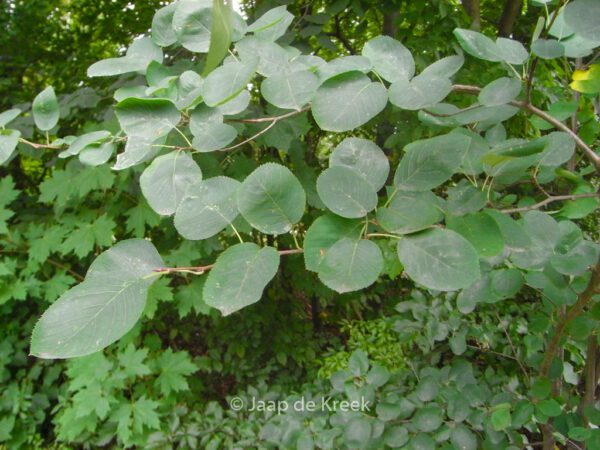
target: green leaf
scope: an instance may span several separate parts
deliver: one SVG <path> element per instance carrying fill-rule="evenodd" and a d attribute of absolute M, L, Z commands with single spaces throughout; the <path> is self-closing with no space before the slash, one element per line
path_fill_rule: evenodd
<path fill-rule="evenodd" d="M 564 22 L 579 34 L 585 38 L 596 42 L 600 41 L 600 4 L 594 0 L 578 0 L 569 3 L 565 8 L 564 13 Z"/>
<path fill-rule="evenodd" d="M 203 95 L 206 105 L 213 107 L 221 105 L 236 97 L 247 85 L 254 74 L 255 68 L 255 64 L 246 64 L 239 62 L 230 62 L 216 69 L 209 74 L 205 80 L 203 86 Z"/>
<path fill-rule="evenodd" d="M 477 450 L 478 446 L 478 442 L 475 434 L 470 431 L 466 426 L 462 425 L 458 425 L 452 430 L 450 440 L 455 449 L 462 450 Z"/>
<path fill-rule="evenodd" d="M 60 251 L 64 254 L 73 251 L 79 258 L 83 258 L 93 250 L 95 246 L 108 246 L 112 244 L 113 230 L 116 226 L 115 222 L 104 214 L 100 216 L 91 223 L 87 223 L 83 222 L 78 225 L 76 229 L 71 232 L 61 246 Z"/>
<path fill-rule="evenodd" d="M 202 75 L 206 76 L 220 64 L 227 55 L 232 39 L 232 11 L 229 3 L 222 0 L 213 0 L 212 13 L 212 25 L 210 37 L 210 43 L 208 53 L 206 57 L 206 61 Z"/>
<path fill-rule="evenodd" d="M 15 108 L 7 110 L 7 111 L 0 113 L 0 127 L 4 127 L 13 120 L 20 115 L 22 111 L 19 109 Z"/>
<path fill-rule="evenodd" d="M 79 159 L 81 163 L 90 166 L 98 166 L 103 164 L 107 162 L 116 150 L 116 144 L 111 142 L 107 142 L 100 144 L 93 144 L 88 146 L 81 151 L 79 155 Z"/>
<path fill-rule="evenodd" d="M 529 53 L 519 41 L 501 37 L 496 40 L 496 48 L 500 57 L 509 64 L 520 65 L 524 64 L 529 57 Z"/>
<path fill-rule="evenodd" d="M 501 232 L 495 220 L 484 212 L 480 212 L 461 216 L 448 216 L 446 219 L 447 228 L 457 232 L 467 239 L 479 253 L 481 257 L 490 257 L 498 255 L 504 249 L 504 243 Z"/>
<path fill-rule="evenodd" d="M 573 276 L 582 276 L 598 259 L 600 249 L 597 243 L 585 240 L 584 239 L 564 254 L 555 254 L 552 256 L 550 261 L 554 269 L 563 274 Z"/>
<path fill-rule="evenodd" d="M 524 278 L 522 272 L 517 269 L 499 269 L 501 270 L 496 270 L 491 273 L 491 285 L 493 293 L 500 298 L 511 298 L 519 292 L 524 283 Z"/>
<path fill-rule="evenodd" d="M 349 55 L 336 58 L 324 64 L 319 65 L 316 72 L 321 82 L 322 83 L 341 74 L 346 74 L 350 72 L 361 72 L 365 74 L 371 71 L 373 67 L 371 61 L 366 57 L 354 55 Z"/>
<path fill-rule="evenodd" d="M 260 300 L 264 289 L 269 282 L 276 274 L 279 264 L 279 255 L 273 247 L 260 247 L 252 243 L 243 243 L 227 248 L 217 259 L 214 267 L 209 274 L 204 289 L 204 300 L 208 305 L 217 309 L 226 316 Z"/>
<path fill-rule="evenodd" d="M 221 112 L 218 108 L 211 108 L 205 105 L 200 105 L 194 109 L 190 117 L 190 129 L 194 137 L 192 144 L 193 148 L 201 152 L 209 152 L 221 149 L 225 147 L 235 139 L 237 135 L 237 131 L 233 126 L 223 123 L 223 116 Z"/>
<path fill-rule="evenodd" d="M 507 429 L 511 424 L 511 419 L 510 404 L 506 403 L 502 403 L 493 407 L 493 410 L 490 418 L 493 429 L 497 431 L 501 431 Z"/>
<path fill-rule="evenodd" d="M 60 117 L 60 112 L 58 102 L 53 87 L 50 86 L 36 96 L 32 104 L 32 111 L 35 124 L 41 131 L 48 131 L 56 126 Z"/>
<path fill-rule="evenodd" d="M 133 377 L 149 375 L 151 372 L 149 367 L 144 362 L 148 354 L 148 348 L 144 348 L 136 349 L 132 342 L 130 343 L 123 352 L 118 354 L 117 358 L 124 374 L 127 376 Z"/>
<path fill-rule="evenodd" d="M 384 441 L 386 445 L 392 448 L 400 448 L 404 446 L 409 440 L 409 436 L 408 432 L 406 428 L 402 426 L 396 426 L 388 427 L 386 426 L 384 434 Z"/>
<path fill-rule="evenodd" d="M 549 417 L 556 417 L 561 415 L 562 411 L 561 406 L 556 400 L 552 399 L 541 400 L 537 405 L 536 408 L 540 411 L 545 415 Z"/>
<path fill-rule="evenodd" d="M 498 52 L 497 46 L 493 40 L 486 36 L 475 31 L 457 28 L 456 28 L 453 33 L 461 46 L 466 52 L 475 57 L 481 59 L 494 62 L 500 61 L 502 60 Z"/>
<path fill-rule="evenodd" d="M 102 60 L 95 63 L 88 68 L 87 73 L 88 77 L 113 76 L 133 72 L 139 72 L 144 73 L 149 64 L 153 61 L 162 62 L 163 58 L 162 50 L 148 36 L 134 41 L 127 51 L 125 56 L 117 58 L 111 58 Z"/>
<path fill-rule="evenodd" d="M 257 73 L 265 77 L 271 77 L 283 73 L 289 72 L 289 55 L 283 48 L 276 43 L 250 36 L 243 39 L 236 43 L 236 49 L 243 63 L 256 68 Z"/>
<path fill-rule="evenodd" d="M 159 372 L 159 375 L 155 382 L 160 391 L 164 396 L 168 396 L 172 392 L 176 392 L 189 390 L 189 386 L 185 378 L 196 372 L 198 368 L 192 361 L 186 351 L 173 352 L 171 348 L 167 348 L 165 351 L 161 352 L 156 361 L 157 368 Z"/>
<path fill-rule="evenodd" d="M 569 161 L 575 151 L 575 142 L 571 136 L 564 132 L 553 132 L 544 136 L 539 139 L 545 146 L 541 154 L 540 165 L 544 166 L 557 167 Z"/>
<path fill-rule="evenodd" d="M 361 174 L 367 182 L 371 184 L 376 191 L 379 191 L 384 185 L 387 180 L 390 168 L 388 159 L 384 152 L 374 143 L 366 139 L 349 137 L 345 139 L 334 149 L 329 158 L 330 167 L 337 166 L 344 166 L 355 170 Z"/>
<path fill-rule="evenodd" d="M 18 144 L 21 134 L 18 130 L 10 130 L 2 129 L 0 132 L 0 164 L 2 164 L 8 160 L 12 155 Z"/>
<path fill-rule="evenodd" d="M 261 85 L 261 94 L 269 103 L 279 108 L 300 110 L 305 105 L 313 99 L 316 91 L 320 84 L 319 77 L 307 70 L 288 73 L 276 74 L 264 80 Z"/>
<path fill-rule="evenodd" d="M 268 163 L 261 166 L 249 175 L 240 187 L 237 198 L 238 208 L 240 212 L 253 227 L 264 233 L 273 234 L 280 234 L 287 233 L 302 217 L 306 203 L 306 195 L 299 181 L 289 169 L 279 164 Z"/>
<path fill-rule="evenodd" d="M 363 217 L 370 211 L 376 207 L 378 198 L 377 194 L 372 185 L 368 183 L 358 171 L 344 166 L 333 166 L 321 173 L 317 180 L 317 191 L 322 201 L 331 211 L 340 216 L 347 218 L 358 218 Z"/>
<path fill-rule="evenodd" d="M 178 207 L 188 187 L 193 184 L 202 180 L 202 172 L 191 156 L 184 152 L 180 151 L 174 151 L 157 158 L 145 169 L 140 178 L 140 186 L 144 196 L 154 211 L 161 215 L 166 216 L 174 214 Z"/>
<path fill-rule="evenodd" d="M 452 90 L 452 83 L 447 77 L 438 77 L 432 72 L 421 74 L 409 81 L 401 78 L 393 83 L 389 89 L 389 99 L 391 103 L 399 108 L 407 110 L 418 110 L 432 106 L 444 100 Z"/>
<path fill-rule="evenodd" d="M 521 82 L 519 79 L 515 78 L 502 77 L 493 81 L 485 86 L 479 94 L 478 99 L 481 104 L 485 106 L 494 106 L 506 104 L 515 99 L 519 94 L 521 90 Z"/>
<path fill-rule="evenodd" d="M 271 9 L 264 14 L 248 27 L 247 31 L 253 33 L 257 38 L 268 41 L 274 41 L 283 36 L 287 29 L 294 19 L 293 15 L 287 11 L 286 6 L 281 6 Z"/>
<path fill-rule="evenodd" d="M 379 36 L 372 39 L 365 44 L 362 51 L 362 55 L 368 58 L 371 62 L 375 71 L 383 78 L 391 83 L 401 80 L 408 80 L 413 77 L 415 70 L 415 64 L 411 53 L 402 43 L 388 36 Z"/>
<path fill-rule="evenodd" d="M 402 159 L 395 174 L 394 183 L 398 189 L 413 191 L 426 191 L 438 186 L 449 179 L 460 164 L 463 156 L 470 146 L 470 138 L 457 132 L 428 139 L 415 141 L 405 147 L 406 154 Z"/>
<path fill-rule="evenodd" d="M 337 242 L 346 237 L 355 240 L 359 239 L 363 225 L 362 221 L 344 219 L 334 215 L 326 214 L 316 219 L 311 225 L 306 233 L 304 240 L 304 257 L 306 269 L 316 272 L 328 250 Z"/>
<path fill-rule="evenodd" d="M 540 38 L 533 42 L 531 48 L 533 53 L 534 53 L 539 57 L 545 59 L 551 59 L 558 58 L 564 56 L 565 50 L 564 46 L 556 39 L 542 39 Z"/>
<path fill-rule="evenodd" d="M 425 432 L 431 432 L 436 430 L 442 425 L 443 421 L 443 414 L 441 408 L 437 406 L 426 406 L 418 410 L 415 415 L 411 420 L 415 427 L 419 430 Z"/>
<path fill-rule="evenodd" d="M 159 144 L 165 143 L 163 138 L 162 138 L 155 141 L 142 136 L 133 135 L 135 136 L 129 136 L 126 143 L 124 152 L 117 155 L 117 159 L 115 165 L 111 168 L 114 170 L 122 170 L 136 165 L 154 158 L 160 150 Z"/>
<path fill-rule="evenodd" d="M 533 384 L 531 388 L 531 395 L 538 399 L 545 399 L 549 397 L 552 391 L 552 385 L 549 379 L 545 378 L 536 379 Z"/>
<path fill-rule="evenodd" d="M 398 254 L 407 274 L 416 282 L 428 288 L 443 291 L 452 291 L 469 286 L 480 277 L 479 258 L 477 253 L 470 243 L 457 233 L 446 229 L 433 229 L 415 235 L 405 236 L 398 242 Z"/>
<path fill-rule="evenodd" d="M 231 178 L 219 176 L 189 186 L 175 214 L 174 224 L 180 235 L 187 239 L 193 240 L 208 239 L 226 228 L 238 215 L 236 196 L 240 182 Z"/>
<path fill-rule="evenodd" d="M 152 20 L 151 37 L 154 43 L 162 47 L 167 47 L 177 42 L 177 37 L 173 28 L 173 16 L 177 5 L 177 1 L 157 10 Z"/>
<path fill-rule="evenodd" d="M 193 52 L 207 53 L 209 51 L 212 22 L 212 0 L 180 0 L 177 4 L 172 21 L 172 25 L 178 40 L 183 47 Z"/>
<path fill-rule="evenodd" d="M 451 215 L 458 216 L 479 211 L 487 205 L 487 198 L 484 192 L 474 187 L 463 179 L 464 182 L 452 187 L 448 189 L 447 194 L 446 209 Z"/>
<path fill-rule="evenodd" d="M 381 83 L 373 82 L 364 74 L 357 72 L 351 72 L 334 77 L 326 81 L 318 89 L 312 104 L 312 115 L 319 126 L 322 130 L 339 132 L 352 130 L 363 125 L 373 118 L 385 108 L 387 101 L 387 91 Z"/>
<path fill-rule="evenodd" d="M 443 218 L 439 206 L 438 198 L 433 193 L 428 191 L 420 192 L 396 191 L 392 196 L 389 206 L 377 209 L 377 220 L 382 227 L 391 233 L 404 234 L 411 233 L 425 229 L 438 222 Z"/>
<path fill-rule="evenodd" d="M 181 117 L 180 113 L 172 102 L 166 99 L 154 99 L 128 98 L 118 103 L 115 108 L 115 112 L 121 126 L 127 135 L 142 139 L 147 142 L 156 140 L 168 134 L 171 130 L 177 126 Z"/>
<path fill-rule="evenodd" d="M 464 57 L 461 53 L 460 55 L 455 55 L 443 58 L 426 67 L 420 74 L 429 79 L 442 78 L 450 78 L 461 68 L 464 63 Z"/>
<path fill-rule="evenodd" d="M 109 138 L 112 134 L 108 131 L 94 131 L 96 132 L 87 133 L 79 137 L 72 142 L 67 150 L 61 152 L 58 156 L 61 158 L 65 158 L 70 156 L 77 155 L 82 151 L 88 147 L 102 142 Z"/>
<path fill-rule="evenodd" d="M 383 257 L 380 249 L 374 242 L 362 239 L 358 240 L 343 238 L 326 250 L 324 256 L 317 269 L 320 280 L 327 286 L 339 293 L 351 292 L 365 288 L 374 283 L 383 269 Z"/>
<path fill-rule="evenodd" d="M 163 262 L 153 245 L 149 241 L 133 239 L 122 241 L 96 258 L 89 269 L 84 282 L 69 290 L 47 309 L 36 325 L 32 333 L 30 353 L 35 356 L 48 359 L 76 357 L 94 353 L 116 341 L 133 327 L 143 312 L 148 288 L 154 280 L 154 270 L 163 266 Z"/>
<path fill-rule="evenodd" d="M 370 421 L 365 417 L 356 417 L 349 420 L 345 425 L 343 435 L 343 441 L 347 448 L 366 448 L 371 439 L 372 427 Z"/>

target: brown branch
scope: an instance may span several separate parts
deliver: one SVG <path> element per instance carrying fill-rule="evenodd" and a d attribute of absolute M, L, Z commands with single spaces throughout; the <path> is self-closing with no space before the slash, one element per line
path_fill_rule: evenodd
<path fill-rule="evenodd" d="M 553 196 L 549 197 L 544 200 L 532 205 L 523 207 L 506 209 L 498 210 L 501 212 L 507 214 L 524 212 L 533 210 L 538 209 L 550 203 L 558 201 L 575 200 L 585 198 L 589 198 L 600 197 L 600 193 L 587 193 L 583 194 L 577 194 L 569 195 Z"/>
<path fill-rule="evenodd" d="M 250 123 L 278 122 L 297 115 L 301 114 L 310 110 L 310 107 L 305 107 L 305 108 L 287 113 L 279 116 L 268 117 L 252 118 L 236 118 L 226 119 L 225 122 Z"/>
<path fill-rule="evenodd" d="M 503 37 L 509 37 L 512 33 L 515 24 L 522 7 L 522 0 L 506 0 L 502 13 L 498 27 L 498 36 Z"/>
<path fill-rule="evenodd" d="M 463 8 L 472 21 L 471 28 L 476 31 L 480 31 L 481 27 L 480 0 L 461 0 Z"/>
<path fill-rule="evenodd" d="M 593 150 L 574 132 L 566 125 L 545 112 L 527 102 L 516 100 L 514 100 L 508 103 L 510 104 L 539 117 L 553 125 L 556 128 L 570 135 L 574 140 L 576 144 L 586 155 L 589 160 L 593 163 L 596 168 L 596 170 L 600 172 L 600 156 Z M 468 85 L 454 85 L 453 88 L 454 92 L 478 95 L 481 91 L 480 87 Z"/>
<path fill-rule="evenodd" d="M 215 264 L 209 264 L 211 265 L 199 266 L 188 266 L 180 267 L 164 268 L 160 268 L 154 269 L 154 272 L 159 273 L 165 274 L 176 273 L 191 273 L 196 275 L 200 275 L 214 268 Z M 300 248 L 296 249 L 281 250 L 277 253 L 281 256 L 303 253 L 304 250 Z"/>
<path fill-rule="evenodd" d="M 44 149 L 59 150 L 63 148 L 65 147 L 63 146 L 51 146 L 53 145 L 35 143 L 27 140 L 23 138 L 19 138 L 19 142 L 30 146 L 36 149 Z"/>
<path fill-rule="evenodd" d="M 547 348 L 540 367 L 540 375 L 543 379 L 548 377 L 551 365 L 567 326 L 576 318 L 582 314 L 586 307 L 592 300 L 594 296 L 600 292 L 600 264 L 597 264 L 592 270 L 592 276 L 587 287 L 579 296 L 577 301 L 567 312 L 557 325 L 555 332 Z"/>

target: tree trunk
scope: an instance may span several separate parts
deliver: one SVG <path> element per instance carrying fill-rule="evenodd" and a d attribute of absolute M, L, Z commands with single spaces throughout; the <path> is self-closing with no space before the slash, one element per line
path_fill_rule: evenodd
<path fill-rule="evenodd" d="M 507 0 L 504 7 L 500 21 L 498 27 L 498 35 L 501 37 L 510 37 L 513 31 L 514 25 L 522 8 L 522 0 Z"/>
<path fill-rule="evenodd" d="M 468 14 L 472 21 L 471 28 L 476 31 L 480 31 L 481 27 L 480 4 L 480 0 L 460 0 L 466 13 Z"/>

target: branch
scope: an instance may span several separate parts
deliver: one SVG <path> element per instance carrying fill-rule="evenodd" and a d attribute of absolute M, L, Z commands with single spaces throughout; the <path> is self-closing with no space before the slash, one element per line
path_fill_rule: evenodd
<path fill-rule="evenodd" d="M 463 8 L 472 21 L 471 28 L 476 31 L 480 31 L 481 27 L 480 2 L 479 0 L 461 0 Z"/>
<path fill-rule="evenodd" d="M 596 170 L 600 172 L 600 156 L 593 150 L 574 132 L 567 126 L 547 113 L 534 106 L 529 103 L 517 100 L 514 100 L 508 103 L 537 116 L 550 123 L 556 128 L 570 135 L 575 140 L 576 144 L 586 155 L 589 160 L 593 163 L 596 168 Z M 481 92 L 481 88 L 469 85 L 453 85 L 453 92 L 472 94 L 470 95 L 477 95 Z"/>
<path fill-rule="evenodd" d="M 504 209 L 500 210 L 500 212 L 507 214 L 524 212 L 532 210 L 538 209 L 550 203 L 558 201 L 573 200 L 584 198 L 589 198 L 600 197 L 600 193 L 587 193 L 583 194 L 577 194 L 569 195 L 553 196 L 549 197 L 544 200 L 532 205 L 518 208 Z"/>
<path fill-rule="evenodd" d="M 211 265 L 199 266 L 176 267 L 172 268 L 160 268 L 154 269 L 154 272 L 163 274 L 180 273 L 188 273 L 196 275 L 201 275 L 206 272 L 214 268 L 215 264 L 209 264 Z M 303 253 L 304 250 L 300 248 L 296 249 L 281 250 L 277 253 L 281 256 Z"/>
<path fill-rule="evenodd" d="M 500 20 L 498 27 L 498 36 L 502 37 L 506 37 L 511 36 L 514 25 L 521 10 L 522 4 L 522 0 L 506 0 L 506 1 Z"/>
<path fill-rule="evenodd" d="M 19 138 L 19 142 L 30 146 L 36 149 L 46 149 L 59 150 L 63 148 L 63 146 L 51 146 L 53 145 L 35 143 L 27 140 L 23 138 Z"/>
<path fill-rule="evenodd" d="M 592 276 L 587 287 L 579 296 L 577 301 L 557 324 L 555 332 L 547 348 L 542 362 L 540 368 L 540 376 L 544 378 L 548 377 L 551 365 L 562 338 L 567 326 L 576 318 L 581 315 L 586 307 L 592 300 L 594 296 L 600 292 L 600 264 L 597 264 L 592 271 Z"/>

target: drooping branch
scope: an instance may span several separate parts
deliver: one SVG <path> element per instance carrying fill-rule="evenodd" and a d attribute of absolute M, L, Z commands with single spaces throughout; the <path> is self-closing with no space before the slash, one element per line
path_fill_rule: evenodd
<path fill-rule="evenodd" d="M 600 193 L 587 193 L 583 194 L 564 195 L 558 196 L 551 196 L 540 202 L 524 207 L 505 209 L 499 211 L 507 214 L 515 213 L 524 212 L 533 210 L 538 209 L 550 203 L 559 201 L 578 200 L 576 199 L 589 198 L 600 197 Z"/>
<path fill-rule="evenodd" d="M 509 37 L 512 33 L 513 29 L 518 17 L 522 7 L 522 0 L 506 0 L 499 23 L 498 28 L 498 36 L 503 37 Z"/>
<path fill-rule="evenodd" d="M 574 132 L 566 125 L 545 112 L 527 102 L 516 100 L 512 100 L 509 104 L 517 107 L 541 118 L 552 125 L 556 128 L 570 135 L 574 140 L 576 144 L 586 155 L 596 168 L 597 171 L 600 171 L 600 156 L 592 149 Z M 453 85 L 453 91 L 456 92 L 477 95 L 482 91 L 480 87 L 468 85 Z"/>
<path fill-rule="evenodd" d="M 210 270 L 214 268 L 215 264 L 209 264 L 211 265 L 199 266 L 176 267 L 168 268 L 158 268 L 154 270 L 154 272 L 163 274 L 180 273 L 188 273 L 196 275 L 201 275 Z M 304 249 L 300 248 L 295 249 L 279 250 L 278 255 L 283 256 L 303 253 Z"/>

